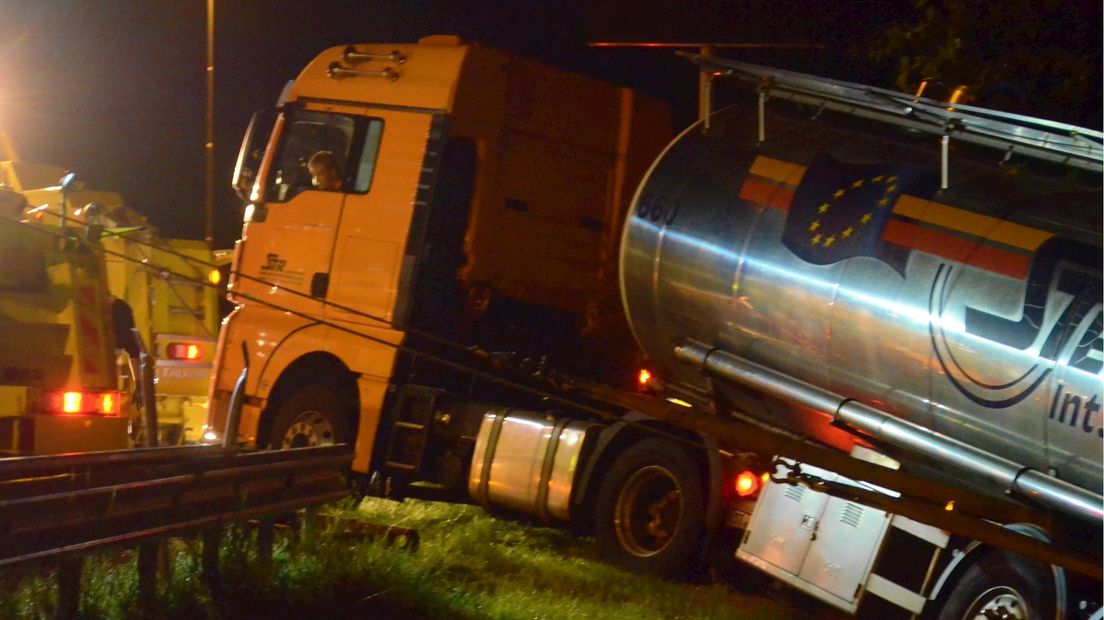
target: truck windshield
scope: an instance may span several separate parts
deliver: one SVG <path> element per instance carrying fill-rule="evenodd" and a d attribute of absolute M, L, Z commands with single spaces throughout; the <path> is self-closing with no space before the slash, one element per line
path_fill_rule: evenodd
<path fill-rule="evenodd" d="M 382 120 L 342 114 L 300 110 L 289 112 L 266 191 L 267 200 L 273 202 L 286 202 L 305 190 L 365 193 L 369 188 L 377 149 L 382 130 Z"/>

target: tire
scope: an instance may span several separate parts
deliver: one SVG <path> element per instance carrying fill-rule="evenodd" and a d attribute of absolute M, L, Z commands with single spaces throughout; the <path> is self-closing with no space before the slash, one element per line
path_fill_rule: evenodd
<path fill-rule="evenodd" d="M 1011 620 L 1048 620 L 1056 617 L 1056 605 L 1053 574 L 1047 566 L 1009 553 L 993 551 L 987 553 L 964 572 L 940 609 L 939 620 L 969 620 L 991 618 L 1007 618 Z"/>
<path fill-rule="evenodd" d="M 705 524 L 703 486 L 696 461 L 680 447 L 662 439 L 650 438 L 636 443 L 616 458 L 599 487 L 595 508 L 595 533 L 599 550 L 606 560 L 635 572 L 655 574 L 668 579 L 682 579 L 686 577 L 704 534 Z"/>
<path fill-rule="evenodd" d="M 332 445 L 342 443 L 352 445 L 349 419 L 340 399 L 332 388 L 320 385 L 308 385 L 298 389 L 285 401 L 277 409 L 273 422 L 272 429 L 267 442 L 270 449 L 281 449 Z"/>

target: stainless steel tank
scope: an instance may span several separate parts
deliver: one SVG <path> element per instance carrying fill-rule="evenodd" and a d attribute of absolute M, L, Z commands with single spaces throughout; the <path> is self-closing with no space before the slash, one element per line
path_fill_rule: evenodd
<path fill-rule="evenodd" d="M 753 103 L 715 113 L 707 130 L 699 123 L 678 136 L 652 167 L 638 191 L 625 228 L 620 258 L 623 300 L 635 337 L 673 385 L 693 390 L 719 390 L 748 413 L 835 445 L 848 441 L 824 416 L 723 386 L 712 387 L 701 372 L 676 361 L 673 349 L 686 338 L 703 342 L 1096 492 L 1102 487 L 1102 417 L 1101 192 L 1099 173 L 1015 158 L 1003 164 L 998 150 L 952 143 L 947 187 L 941 190 L 939 138 L 807 106 L 771 100 L 765 114 L 766 139 L 760 143 L 760 111 Z"/>

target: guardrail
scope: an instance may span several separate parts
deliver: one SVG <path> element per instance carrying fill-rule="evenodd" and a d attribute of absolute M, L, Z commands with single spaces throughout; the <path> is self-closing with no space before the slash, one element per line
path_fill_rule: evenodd
<path fill-rule="evenodd" d="M 202 566 L 205 577 L 218 575 L 218 546 L 223 526 L 256 518 L 261 523 L 257 537 L 261 558 L 271 558 L 273 516 L 303 508 L 310 508 L 349 496 L 342 474 L 352 462 L 352 451 L 345 445 L 245 453 L 222 447 L 153 448 L 124 451 L 0 459 L 0 568 L 38 562 L 57 563 L 59 587 L 58 617 L 73 617 L 78 611 L 80 577 L 85 554 L 115 548 L 138 547 L 139 585 L 143 601 L 153 601 L 159 541 L 170 536 L 203 534 Z"/>

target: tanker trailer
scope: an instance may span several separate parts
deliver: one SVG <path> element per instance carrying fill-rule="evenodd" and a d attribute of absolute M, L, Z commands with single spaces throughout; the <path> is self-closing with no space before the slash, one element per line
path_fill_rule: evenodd
<path fill-rule="evenodd" d="M 691 402 L 930 481 L 1020 503 L 1043 517 L 1029 526 L 1008 515 L 984 515 L 979 527 L 997 523 L 1045 541 L 1061 553 L 1088 555 L 1086 583 L 1073 572 L 978 543 L 968 532 L 876 508 L 909 489 L 878 489 L 779 454 L 735 552 L 736 557 L 846 611 L 856 611 L 865 597 L 880 618 L 939 612 L 942 617 L 1051 617 L 1079 611 L 1100 618 L 1099 563 L 1102 477 L 1101 132 L 968 106 L 954 106 L 873 88 L 723 60 L 703 59 L 702 71 L 735 76 L 754 85 L 746 103 L 727 108 L 680 134 L 655 163 L 636 194 L 621 248 L 622 294 L 635 337 L 664 375 L 669 393 Z M 1087 586 L 1071 595 L 1070 584 Z"/>

